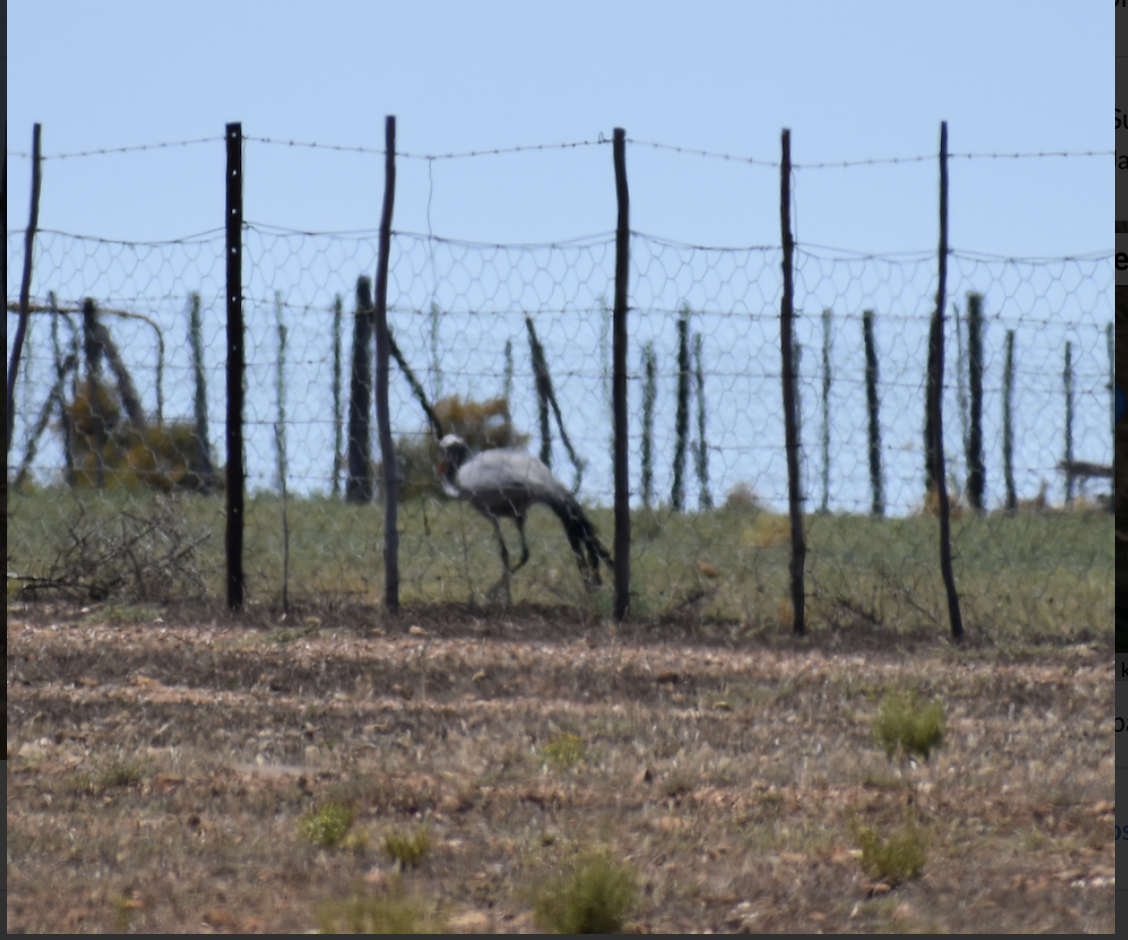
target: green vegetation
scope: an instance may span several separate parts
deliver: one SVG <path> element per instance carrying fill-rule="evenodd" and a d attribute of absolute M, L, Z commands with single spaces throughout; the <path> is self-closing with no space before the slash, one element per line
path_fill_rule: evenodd
<path fill-rule="evenodd" d="M 345 933 L 362 934 L 422 934 L 443 932 L 443 925 L 433 916 L 429 914 L 425 905 L 417 899 L 405 896 L 401 889 L 381 896 L 369 896 L 358 893 L 347 900 L 322 903 L 318 911 L 318 922 L 322 933 L 329 934 Z"/>
<path fill-rule="evenodd" d="M 575 734 L 567 733 L 560 733 L 553 737 L 545 746 L 543 750 L 544 756 L 547 762 L 558 769 L 566 769 L 572 767 L 584 757 L 585 749 L 583 740 Z"/>
<path fill-rule="evenodd" d="M 222 598 L 225 594 L 223 494 L 165 496 L 147 491 L 77 492 L 55 487 L 12 491 L 7 529 L 8 569 L 18 573 L 20 592 L 30 597 L 63 594 L 83 602 Z M 1113 540 L 1108 538 L 1107 514 L 1079 511 L 1007 516 L 965 514 L 952 522 L 954 562 L 965 623 L 973 636 L 1021 640 L 1085 640 L 1111 633 L 1114 621 Z M 686 615 L 745 623 L 750 630 L 779 628 L 787 619 L 789 540 L 787 518 L 763 511 L 753 498 L 737 498 L 724 508 L 705 513 L 673 513 L 667 508 L 636 511 L 632 564 L 632 610 L 637 616 Z M 890 628 L 946 631 L 947 605 L 938 568 L 936 520 L 929 516 L 893 519 L 837 515 L 811 515 L 806 518 L 808 617 L 814 628 L 873 624 Z M 291 498 L 289 504 L 291 601 L 298 605 L 379 604 L 382 597 L 383 512 L 378 505 L 351 506 L 327 497 Z M 500 574 L 494 531 L 470 506 L 428 496 L 406 502 L 399 508 L 401 597 L 404 604 L 485 602 L 484 591 Z M 533 509 L 527 528 L 532 558 L 513 579 L 514 603 L 579 606 L 597 613 L 607 605 L 608 585 L 591 595 L 584 589 L 561 526 L 547 509 Z M 282 538 L 278 495 L 258 494 L 247 500 L 245 539 L 246 593 L 252 604 L 279 605 L 282 591 Z M 615 529 L 609 507 L 588 510 L 607 545 Z M 512 547 L 517 545 L 513 524 L 503 520 L 502 531 Z"/>
<path fill-rule="evenodd" d="M 355 815 L 353 809 L 334 802 L 328 802 L 305 814 L 300 821 L 300 831 L 303 839 L 313 844 L 326 848 L 333 848 L 340 844 L 352 824 Z"/>
<path fill-rule="evenodd" d="M 923 869 L 926 860 L 925 833 L 914 823 L 908 821 L 893 831 L 887 839 L 882 840 L 875 828 L 862 826 L 852 820 L 850 827 L 852 836 L 862 850 L 861 865 L 868 875 L 894 885 L 919 875 Z"/>
<path fill-rule="evenodd" d="M 534 916 L 537 926 L 547 932 L 569 934 L 619 933 L 636 902 L 637 890 L 635 874 L 629 867 L 616 861 L 605 851 L 580 856 L 567 865 L 564 873 L 545 884 L 535 893 Z"/>
<path fill-rule="evenodd" d="M 391 860 L 399 865 L 401 869 L 416 868 L 422 861 L 429 849 L 431 844 L 429 834 L 425 827 L 421 827 L 410 833 L 395 831 L 386 834 L 384 842 L 385 851 Z"/>
<path fill-rule="evenodd" d="M 914 696 L 898 692 L 886 696 L 873 723 L 874 740 L 883 748 L 890 759 L 898 752 L 904 757 L 920 757 L 927 761 L 932 751 L 942 746 L 945 728 L 943 704 L 937 700 L 927 704 L 920 704 Z"/>

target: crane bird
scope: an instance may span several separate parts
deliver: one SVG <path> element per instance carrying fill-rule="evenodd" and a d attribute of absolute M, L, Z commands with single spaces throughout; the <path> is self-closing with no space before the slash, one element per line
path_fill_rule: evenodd
<path fill-rule="evenodd" d="M 504 585 L 508 600 L 510 575 L 522 567 L 530 557 L 524 528 L 529 508 L 538 502 L 547 506 L 561 519 L 585 584 L 600 584 L 599 567 L 601 559 L 611 568 L 613 558 L 599 541 L 594 528 L 573 496 L 551 473 L 547 466 L 535 456 L 519 451 L 499 449 L 486 450 L 469 460 L 469 447 L 460 436 L 449 434 L 441 440 L 439 472 L 443 490 L 450 497 L 467 501 L 491 521 L 497 535 L 503 567 L 503 578 L 489 593 Z M 513 518 L 521 540 L 521 560 L 511 568 L 509 553 L 502 535 L 499 519 L 503 517 Z"/>

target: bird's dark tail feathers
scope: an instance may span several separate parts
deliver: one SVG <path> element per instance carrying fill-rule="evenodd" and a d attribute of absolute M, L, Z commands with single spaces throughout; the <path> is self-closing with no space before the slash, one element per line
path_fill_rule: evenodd
<path fill-rule="evenodd" d="M 563 524 L 573 552 L 585 581 L 591 578 L 595 584 L 602 584 L 599 569 L 601 558 L 611 570 L 614 562 L 609 552 L 600 542 L 593 525 L 583 512 L 579 504 L 570 498 L 565 504 L 553 507 Z"/>

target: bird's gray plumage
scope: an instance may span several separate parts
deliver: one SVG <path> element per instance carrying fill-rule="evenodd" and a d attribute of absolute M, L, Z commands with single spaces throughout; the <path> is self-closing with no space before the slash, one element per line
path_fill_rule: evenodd
<path fill-rule="evenodd" d="M 499 449 L 485 451 L 471 458 L 465 441 L 452 433 L 441 440 L 440 480 L 448 496 L 467 501 L 492 521 L 497 535 L 504 568 L 503 581 L 507 590 L 509 575 L 527 563 L 530 554 L 523 529 L 528 509 L 538 503 L 548 506 L 562 521 L 582 576 L 600 584 L 599 567 L 601 559 L 611 567 L 611 556 L 599 541 L 594 528 L 575 499 L 538 458 L 525 452 Z M 508 551 L 500 530 L 499 518 L 512 518 L 517 526 L 521 541 L 522 557 L 516 566 L 510 567 Z"/>

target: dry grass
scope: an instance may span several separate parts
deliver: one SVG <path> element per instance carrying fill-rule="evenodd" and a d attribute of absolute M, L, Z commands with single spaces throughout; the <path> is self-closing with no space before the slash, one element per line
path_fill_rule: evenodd
<path fill-rule="evenodd" d="M 630 875 L 619 897 L 627 931 L 1112 932 L 1114 925 L 1113 740 L 1097 732 L 1112 714 L 1111 640 L 1066 646 L 951 649 L 944 641 L 880 629 L 825 632 L 803 643 L 767 631 L 742 637 L 736 627 L 657 621 L 616 629 L 573 612 L 435 609 L 386 621 L 373 612 L 300 624 L 231 622 L 214 613 L 191 617 L 165 609 L 116 615 L 41 605 L 7 610 L 8 931 L 302 931 L 353 926 L 465 932 L 534 932 L 541 887 L 590 857 Z M 944 704 L 945 738 L 926 764 L 890 761 L 874 738 L 874 718 L 895 691 Z M 423 850 L 393 861 L 388 844 Z"/>

